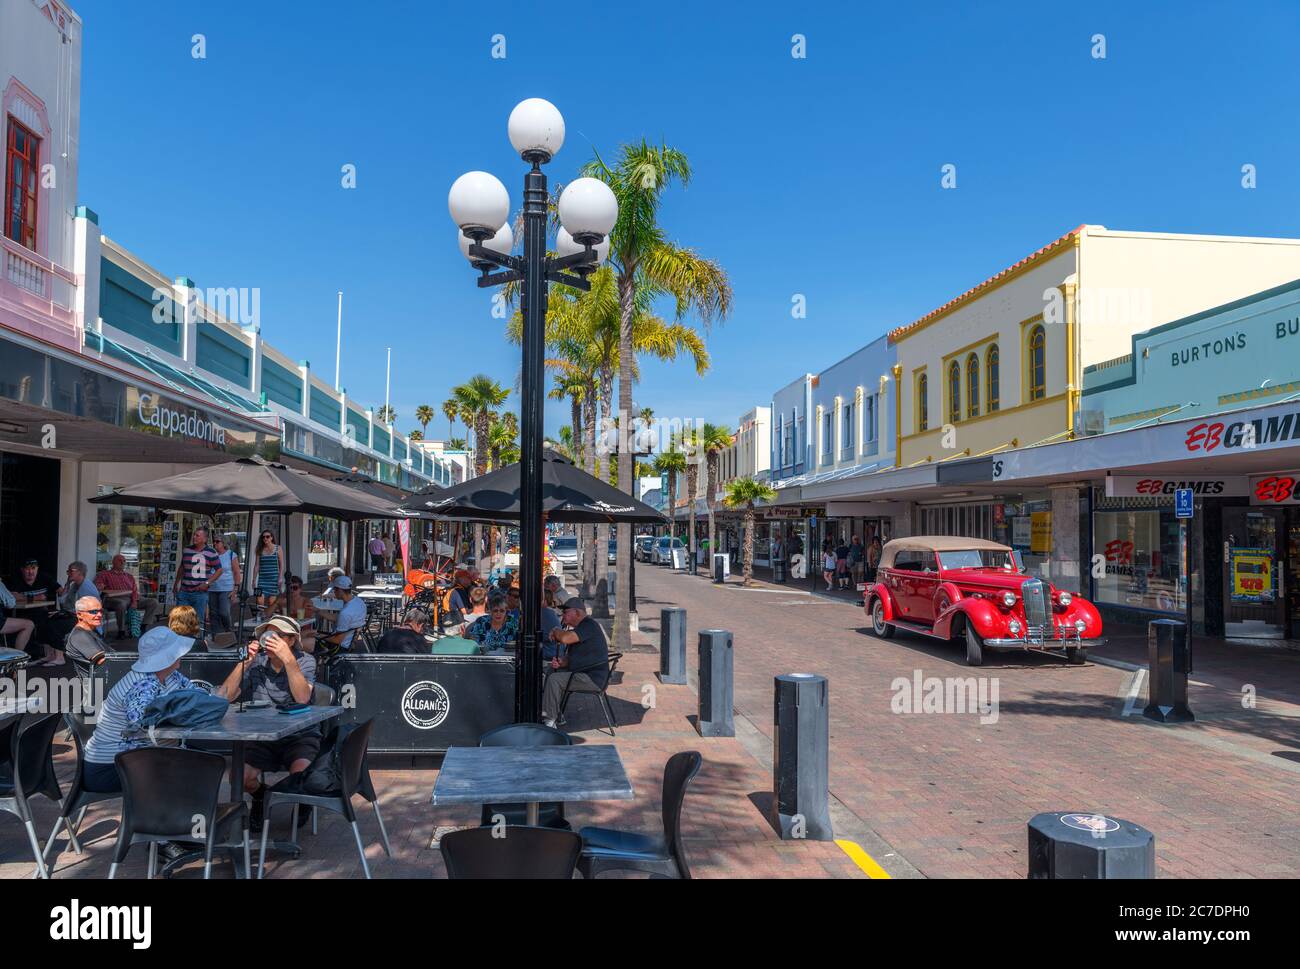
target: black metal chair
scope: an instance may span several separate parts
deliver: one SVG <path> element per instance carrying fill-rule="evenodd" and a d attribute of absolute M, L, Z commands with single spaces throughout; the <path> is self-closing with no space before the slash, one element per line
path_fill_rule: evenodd
<path fill-rule="evenodd" d="M 78 855 L 82 854 L 82 848 L 77 838 L 77 833 L 88 807 L 92 804 L 113 800 L 122 800 L 122 792 L 93 792 L 86 789 L 84 783 L 84 750 L 96 726 L 81 713 L 65 712 L 63 716 L 74 742 L 77 759 L 71 786 L 60 807 L 60 816 L 56 821 L 42 853 L 43 859 L 47 856 L 61 828 L 67 826 L 70 845 Z"/>
<path fill-rule="evenodd" d="M 449 832 L 440 838 L 440 849 L 449 879 L 572 879 L 582 848 L 582 839 L 573 832 L 553 828 L 509 826 L 504 837 L 495 837 L 494 829 L 482 827 Z"/>
<path fill-rule="evenodd" d="M 379 809 L 378 799 L 365 768 L 365 763 L 369 737 L 373 724 L 372 718 L 357 726 L 343 738 L 339 748 L 341 783 L 338 789 L 320 794 L 307 793 L 301 790 L 301 775 L 291 775 L 266 790 L 264 808 L 266 821 L 262 833 L 258 877 L 262 878 L 272 809 L 278 804 L 292 804 L 294 809 L 292 822 L 293 838 L 296 844 L 298 811 L 302 805 L 341 813 L 351 826 L 355 838 L 365 877 L 371 877 L 352 799 L 357 793 L 369 801 L 374 809 L 386 855 L 391 856 L 391 849 Z M 331 749 L 323 744 L 322 751 Z"/>
<path fill-rule="evenodd" d="M 204 852 L 204 879 L 210 878 L 213 849 L 218 848 L 243 848 L 245 877 L 250 877 L 249 811 L 246 802 L 219 803 L 219 797 L 226 773 L 226 760 L 218 754 L 191 749 L 167 747 L 144 747 L 119 753 L 114 759 L 123 783 L 123 813 L 109 879 L 115 878 L 117 868 L 135 844 L 149 844 L 149 879 L 155 875 L 158 843 L 168 841 L 202 845 Z"/>
<path fill-rule="evenodd" d="M 578 867 L 584 878 L 594 878 L 603 871 L 618 870 L 636 870 L 673 878 L 690 879 L 691 875 L 683 847 L 680 830 L 681 810 L 687 788 L 701 768 L 702 758 L 698 751 L 684 751 L 671 756 L 665 766 L 662 793 L 663 835 L 649 835 L 615 829 L 586 827 L 579 832 L 583 842 L 583 851 Z"/>
<path fill-rule="evenodd" d="M 479 747 L 567 746 L 573 743 L 572 738 L 562 731 L 541 724 L 527 723 L 517 723 L 495 728 L 480 736 Z M 485 826 L 493 825 L 496 815 L 503 816 L 507 825 L 525 825 L 527 821 L 527 807 L 523 804 L 484 804 L 481 813 L 481 824 Z M 564 817 L 564 802 L 544 802 L 539 805 L 539 826 L 567 830 L 572 828 Z"/>
<path fill-rule="evenodd" d="M 599 687 L 589 686 L 575 682 L 576 673 L 589 673 L 607 664 L 599 663 L 568 671 L 573 674 L 567 681 L 561 700 L 559 710 L 559 718 L 563 718 L 568 701 L 572 695 L 592 695 L 597 697 L 611 732 L 611 737 L 615 735 L 616 721 L 607 694 L 608 685 L 612 681 L 618 661 L 623 657 L 619 652 L 608 653 L 607 662 L 608 669 L 605 684 Z"/>
<path fill-rule="evenodd" d="M 48 872 L 35 829 L 29 801 L 38 794 L 58 803 L 63 798 L 53 764 L 53 738 L 62 721 L 57 713 L 35 713 L 23 715 L 0 728 L 0 750 L 4 751 L 5 760 L 0 760 L 0 810 L 17 816 L 24 824 L 36 864 L 36 872 L 42 878 L 48 878 Z"/>

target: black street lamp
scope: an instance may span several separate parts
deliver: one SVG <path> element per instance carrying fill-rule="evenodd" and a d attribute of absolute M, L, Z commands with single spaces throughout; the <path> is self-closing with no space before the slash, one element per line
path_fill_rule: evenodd
<path fill-rule="evenodd" d="M 531 167 L 524 180 L 524 233 L 522 257 L 510 255 L 514 240 L 509 224 L 509 195 L 500 181 L 486 172 L 469 172 L 457 179 L 449 192 L 449 210 L 459 228 L 461 251 L 480 273 L 479 288 L 519 281 L 523 321 L 520 435 L 520 551 L 521 629 L 517 652 L 515 713 L 517 722 L 539 721 L 542 673 L 540 634 L 543 523 L 541 486 L 545 388 L 544 359 L 544 329 L 550 281 L 587 291 L 591 287 L 586 278 L 608 254 L 608 236 L 618 216 L 617 201 L 608 186 L 596 178 L 578 178 L 566 186 L 558 202 L 560 221 L 554 256 L 547 256 L 547 180 L 540 167 L 551 160 L 563 144 L 565 128 L 560 111 L 544 99 L 530 98 L 517 105 L 509 116 L 508 133 L 513 146 Z"/>

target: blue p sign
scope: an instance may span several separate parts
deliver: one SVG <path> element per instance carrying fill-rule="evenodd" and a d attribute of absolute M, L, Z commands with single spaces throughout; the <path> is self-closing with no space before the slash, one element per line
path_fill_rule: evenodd
<path fill-rule="evenodd" d="M 1193 517 L 1193 506 L 1194 494 L 1193 490 L 1189 488 L 1175 490 L 1176 519 L 1189 519 Z"/>

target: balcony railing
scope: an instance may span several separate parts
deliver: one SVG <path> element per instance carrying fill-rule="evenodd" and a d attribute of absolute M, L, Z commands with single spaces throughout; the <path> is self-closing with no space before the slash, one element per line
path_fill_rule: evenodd
<path fill-rule="evenodd" d="M 47 304 L 51 315 L 70 321 L 76 277 L 69 271 L 6 237 L 0 237 L 4 255 L 4 279 L 30 296 Z"/>

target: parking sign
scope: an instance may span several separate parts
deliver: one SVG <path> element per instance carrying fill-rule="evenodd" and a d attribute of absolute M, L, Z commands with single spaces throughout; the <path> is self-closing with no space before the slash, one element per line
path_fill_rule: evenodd
<path fill-rule="evenodd" d="M 1184 489 L 1176 489 L 1175 494 L 1176 518 L 1181 519 L 1189 519 L 1193 517 L 1193 499 L 1194 493 L 1192 489 L 1188 488 Z"/>

